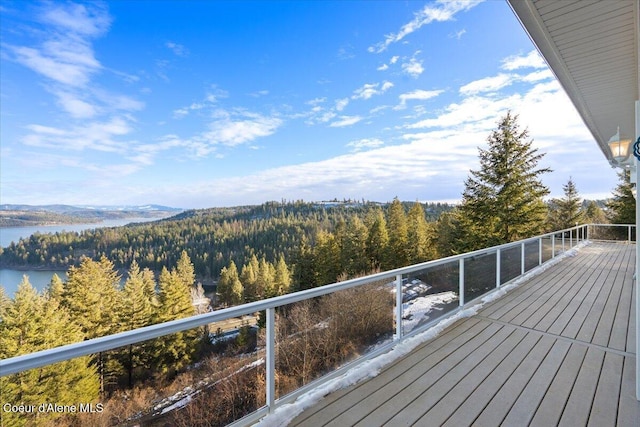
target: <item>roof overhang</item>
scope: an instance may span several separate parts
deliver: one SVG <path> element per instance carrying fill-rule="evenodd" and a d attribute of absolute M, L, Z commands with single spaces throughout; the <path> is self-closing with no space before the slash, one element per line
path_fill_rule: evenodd
<path fill-rule="evenodd" d="M 620 127 L 620 133 L 635 138 L 636 134 L 635 115 L 635 101 L 639 99 L 639 29 L 640 13 L 639 0 L 596 1 L 592 0 L 574 1 L 540 0 L 507 0 L 512 9 L 533 42 L 546 61 L 571 100 L 602 151 L 609 161 L 613 162 L 612 155 L 607 143 Z"/>

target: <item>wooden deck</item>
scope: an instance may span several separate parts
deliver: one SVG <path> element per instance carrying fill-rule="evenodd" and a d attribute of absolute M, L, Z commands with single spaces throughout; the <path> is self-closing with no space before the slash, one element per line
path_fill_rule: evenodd
<path fill-rule="evenodd" d="M 457 322 L 439 336 L 388 367 L 376 377 L 331 394 L 298 416 L 290 425 L 303 426 L 448 426 L 556 426 L 640 426 L 640 404 L 635 397 L 635 294 L 634 288 L 635 244 L 595 243 L 580 250 L 577 256 L 564 260 L 496 301 L 483 307 L 477 315 Z"/>

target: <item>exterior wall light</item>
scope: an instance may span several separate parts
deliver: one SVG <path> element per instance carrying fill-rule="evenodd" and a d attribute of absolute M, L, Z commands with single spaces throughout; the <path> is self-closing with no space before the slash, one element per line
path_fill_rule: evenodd
<path fill-rule="evenodd" d="M 629 167 L 633 163 L 633 159 L 629 159 L 632 150 L 631 143 L 631 139 L 620 135 L 620 131 L 618 126 L 616 134 L 609 139 L 608 144 L 612 154 L 613 159 L 615 162 L 614 166 Z M 636 147 L 637 141 L 633 148 L 635 156 Z"/>

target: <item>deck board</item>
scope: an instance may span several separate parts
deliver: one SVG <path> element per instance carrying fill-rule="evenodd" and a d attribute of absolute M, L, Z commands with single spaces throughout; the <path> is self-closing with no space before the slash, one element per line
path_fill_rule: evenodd
<path fill-rule="evenodd" d="M 438 336 L 382 370 L 379 375 L 329 395 L 294 419 L 291 425 L 310 426 L 445 425 L 450 426 L 546 426 L 551 425 L 640 426 L 640 403 L 635 398 L 635 283 L 633 279 L 635 264 L 635 245 L 598 242 L 585 247 L 576 256 L 567 258 L 511 291 L 503 297 L 483 307 L 476 316 L 458 321 Z"/>

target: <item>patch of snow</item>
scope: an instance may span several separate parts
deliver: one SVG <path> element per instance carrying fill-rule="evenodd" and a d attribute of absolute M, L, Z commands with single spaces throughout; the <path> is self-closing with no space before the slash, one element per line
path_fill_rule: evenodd
<path fill-rule="evenodd" d="M 302 395 L 293 402 L 276 408 L 274 412 L 262 418 L 254 427 L 279 427 L 288 425 L 291 421 L 306 409 L 311 407 L 332 392 L 348 387 L 361 381 L 377 376 L 383 368 L 409 353 L 422 344 L 436 337 L 446 328 L 460 319 L 474 316 L 486 304 L 499 298 L 509 291 L 535 276 L 540 274 L 566 257 L 574 257 L 581 248 L 591 243 L 587 241 L 579 244 L 575 247 L 557 256 L 542 266 L 528 272 L 508 285 L 502 287 L 497 291 L 481 299 L 481 302 L 461 311 L 450 317 L 444 319 L 428 330 L 408 338 L 399 343 L 388 352 L 369 360 L 365 361 L 359 365 L 354 367 L 341 376 L 333 379 Z M 416 308 L 417 312 L 420 305 Z"/>
<path fill-rule="evenodd" d="M 456 293 L 452 291 L 448 291 L 446 292 L 438 293 L 416 298 L 403 304 L 403 326 L 405 331 L 409 332 L 416 328 L 422 322 L 428 321 L 430 313 L 434 310 L 442 309 L 439 306 L 455 301 L 459 298 Z"/>

